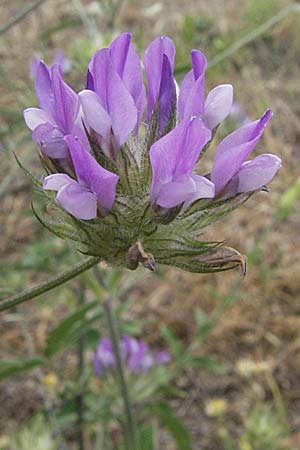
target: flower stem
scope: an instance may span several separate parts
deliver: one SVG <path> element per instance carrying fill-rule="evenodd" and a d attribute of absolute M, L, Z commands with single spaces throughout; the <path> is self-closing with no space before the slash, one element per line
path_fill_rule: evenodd
<path fill-rule="evenodd" d="M 119 337 L 115 325 L 112 310 L 112 299 L 113 298 L 109 297 L 105 300 L 103 305 L 107 320 L 110 335 L 113 347 L 116 363 L 117 373 L 118 375 L 121 393 L 123 400 L 124 406 L 124 410 L 127 421 L 127 428 L 128 450 L 138 450 L 137 442 L 137 438 L 136 427 L 129 396 L 128 387 L 127 385 L 119 347 Z"/>
<path fill-rule="evenodd" d="M 119 346 L 119 341 L 120 341 L 113 316 L 112 301 L 113 301 L 112 297 L 108 295 L 104 301 L 103 306 L 106 317 L 116 362 L 116 366 L 119 382 L 121 395 L 123 400 L 125 417 L 126 417 L 126 426 L 125 430 L 128 450 L 138 450 L 136 424 L 134 418 L 127 384 Z M 93 270 L 97 281 L 102 288 L 108 292 L 109 289 L 102 273 L 96 265 Z"/>
<path fill-rule="evenodd" d="M 79 337 L 77 354 L 78 362 L 77 360 L 78 376 L 78 393 L 75 399 L 77 407 L 77 432 L 78 450 L 85 450 L 84 427 L 84 411 L 85 407 L 84 400 L 84 390 L 85 388 L 83 378 L 84 377 L 85 363 L 86 338 L 84 334 Z M 85 286 L 83 280 L 79 280 L 79 289 L 77 295 L 77 303 L 79 308 L 85 304 Z"/>
<path fill-rule="evenodd" d="M 27 301 L 36 297 L 46 292 L 51 290 L 56 287 L 61 285 L 100 262 L 100 258 L 94 257 L 88 257 L 80 262 L 61 273 L 34 287 L 23 291 L 12 296 L 0 302 L 0 312 Z"/>

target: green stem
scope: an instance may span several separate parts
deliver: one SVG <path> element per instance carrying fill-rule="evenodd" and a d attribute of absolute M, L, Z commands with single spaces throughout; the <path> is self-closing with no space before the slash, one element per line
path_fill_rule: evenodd
<path fill-rule="evenodd" d="M 84 379 L 85 361 L 86 337 L 84 334 L 80 336 L 78 344 L 78 360 L 77 364 L 78 372 L 78 393 L 75 399 L 77 407 L 77 432 L 78 450 L 85 450 L 84 427 L 84 409 L 85 411 L 84 393 L 85 387 L 83 377 Z M 78 301 L 77 303 L 79 308 L 85 304 L 85 286 L 83 280 L 80 280 L 79 285 L 77 296 Z"/>
<path fill-rule="evenodd" d="M 0 36 L 5 33 L 14 26 L 20 22 L 29 14 L 43 4 L 46 0 L 37 0 L 37 1 L 33 3 L 16 15 L 12 20 L 8 22 L 0 28 Z"/>
<path fill-rule="evenodd" d="M 247 45 L 252 42 L 272 28 L 283 20 L 291 14 L 300 12 L 300 5 L 296 3 L 293 3 L 280 10 L 277 14 L 273 16 L 253 30 L 232 44 L 223 51 L 218 54 L 213 58 L 212 58 L 208 64 L 208 69 L 209 69 L 221 62 L 225 59 L 231 56 L 243 47 Z M 191 69 L 191 64 L 179 66 L 175 69 L 175 75 L 185 72 Z"/>
<path fill-rule="evenodd" d="M 0 302 L 0 312 L 27 301 L 34 298 L 63 284 L 100 262 L 100 258 L 94 257 L 88 257 L 75 265 L 66 270 L 60 274 L 55 276 L 44 282 L 34 287 L 21 292 L 14 295 Z"/>
<path fill-rule="evenodd" d="M 127 450 L 139 450 L 138 443 L 135 419 L 132 410 L 129 393 L 120 352 L 119 343 L 120 340 L 117 331 L 113 315 L 112 304 L 112 297 L 108 296 L 104 302 L 103 306 L 106 317 L 116 363 L 117 374 L 118 376 L 121 394 L 123 400 L 125 417 L 127 422 L 125 431 L 127 440 Z M 107 283 L 98 267 L 94 267 L 94 274 L 97 281 L 104 290 L 108 291 Z"/>
<path fill-rule="evenodd" d="M 137 441 L 137 436 L 135 423 L 131 405 L 129 396 L 128 387 L 127 385 L 119 347 L 119 337 L 117 333 L 114 321 L 111 304 L 113 299 L 110 297 L 105 300 L 103 305 L 107 320 L 110 335 L 113 347 L 113 350 L 116 361 L 116 365 L 120 386 L 121 394 L 123 399 L 125 415 L 127 420 L 127 426 L 128 450 L 138 450 Z"/>

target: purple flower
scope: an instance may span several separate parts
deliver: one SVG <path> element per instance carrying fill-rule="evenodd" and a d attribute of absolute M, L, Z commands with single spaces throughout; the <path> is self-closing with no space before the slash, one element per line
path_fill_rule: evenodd
<path fill-rule="evenodd" d="M 80 113 L 78 96 L 62 79 L 60 69 L 58 65 L 53 65 L 50 70 L 44 62 L 39 62 L 35 80 L 35 87 L 37 99 L 40 108 L 29 108 L 24 110 L 24 118 L 27 125 L 33 132 L 32 135 L 33 140 L 39 145 L 44 154 L 51 158 L 65 161 L 70 159 L 67 145 L 64 139 L 66 135 L 71 134 L 79 136 L 81 140 L 86 142 L 87 139 L 81 125 Z"/>
<path fill-rule="evenodd" d="M 174 72 L 175 47 L 173 41 L 166 36 L 161 36 L 152 41 L 146 50 L 143 61 L 148 81 L 148 99 L 146 113 L 146 121 L 149 122 L 156 105 L 158 106 L 158 132 L 159 134 L 164 131 L 172 115 L 174 107 L 174 101 L 176 93 L 176 86 L 173 72 Z"/>
<path fill-rule="evenodd" d="M 206 178 L 199 175 L 193 174 L 193 170 L 200 153 L 205 144 L 210 140 L 211 133 L 203 124 L 200 118 L 193 118 L 182 121 L 178 126 L 151 146 L 150 153 L 150 158 L 152 169 L 152 182 L 150 192 L 150 198 L 152 205 L 156 204 L 162 207 L 171 208 L 184 203 L 186 206 L 197 199 L 202 198 L 212 198 L 214 195 L 214 185 Z"/>
<path fill-rule="evenodd" d="M 253 160 L 245 162 L 247 158 L 259 141 L 268 123 L 272 116 L 272 111 L 268 109 L 261 118 L 253 122 L 247 124 L 227 136 L 216 148 L 214 163 L 211 174 L 211 179 L 215 186 L 216 196 L 225 195 L 233 195 L 237 193 L 252 191 L 261 188 L 272 179 L 281 166 L 281 160 L 274 155 L 268 154 L 260 155 Z"/>
<path fill-rule="evenodd" d="M 97 375 L 102 375 L 105 369 L 115 367 L 115 359 L 113 351 L 112 343 L 108 337 L 104 336 L 101 340 L 99 345 L 96 350 L 94 354 L 93 361 L 94 369 Z"/>
<path fill-rule="evenodd" d="M 192 50 L 191 55 L 193 69 L 186 75 L 181 84 L 178 99 L 178 115 L 181 120 L 194 116 L 201 117 L 205 125 L 211 130 L 215 128 L 221 121 L 225 119 L 230 112 L 233 100 L 233 87 L 229 84 L 220 85 L 211 90 L 205 101 L 205 72 L 207 65 L 207 61 L 203 53 L 198 50 Z"/>
<path fill-rule="evenodd" d="M 125 366 L 130 373 L 135 373 L 146 372 L 154 366 L 168 363 L 170 359 L 169 354 L 167 350 L 159 351 L 151 351 L 146 343 L 138 340 L 127 335 L 124 335 L 120 342 L 120 353 Z M 99 345 L 94 355 L 93 361 L 95 370 L 98 375 L 101 375 L 105 369 L 114 368 L 116 364 L 111 341 L 108 337 L 104 336 L 101 340 Z"/>
<path fill-rule="evenodd" d="M 69 59 L 65 57 L 64 52 L 62 49 L 56 49 L 53 60 L 52 65 L 56 64 L 59 65 L 63 74 L 66 73 L 70 72 L 71 66 L 72 65 L 70 60 Z M 38 68 L 40 63 L 40 59 L 35 56 L 34 55 L 31 62 L 29 71 L 31 76 L 36 79 Z"/>
<path fill-rule="evenodd" d="M 230 111 L 229 117 L 232 119 L 241 126 L 246 125 L 249 121 L 250 123 L 250 119 L 249 117 L 242 106 L 239 103 L 235 102 L 234 102 Z"/>
<path fill-rule="evenodd" d="M 141 65 L 138 57 L 131 43 L 131 34 L 123 33 L 112 42 L 109 48 L 99 50 L 93 57 L 89 65 L 87 76 L 86 89 L 79 94 L 84 113 L 84 120 L 87 126 L 94 130 L 97 134 L 103 151 L 115 159 L 120 148 L 126 141 L 132 132 L 137 132 L 145 106 L 145 88 L 143 82 Z"/>
<path fill-rule="evenodd" d="M 77 180 L 75 180 L 68 175 L 63 173 L 52 174 L 46 177 L 43 184 L 44 189 L 58 191 L 56 199 L 61 206 L 71 214 L 80 219 L 88 220 L 96 218 L 99 212 L 101 216 L 105 215 L 112 207 L 115 199 L 115 193 L 116 187 L 119 177 L 105 169 L 98 163 L 80 141 L 69 134 L 65 139 L 66 144 L 68 145 Z"/>

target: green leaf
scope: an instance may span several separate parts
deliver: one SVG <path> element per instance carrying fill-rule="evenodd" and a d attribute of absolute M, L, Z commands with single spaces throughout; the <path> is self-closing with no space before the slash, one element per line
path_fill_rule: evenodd
<path fill-rule="evenodd" d="M 0 361 L 0 381 L 10 376 L 18 373 L 24 371 L 29 370 L 33 368 L 44 364 L 44 359 L 41 357 L 35 357 L 28 359 L 4 359 Z"/>
<path fill-rule="evenodd" d="M 85 317 L 86 313 L 94 308 L 100 304 L 96 301 L 87 304 L 78 309 L 73 313 L 67 317 L 62 320 L 51 332 L 47 339 L 47 345 L 44 351 L 45 355 L 50 358 L 65 346 L 70 344 L 72 342 L 76 341 L 76 337 L 80 337 L 84 330 L 86 323 Z M 91 320 L 88 321 L 91 323 Z M 95 319 L 94 317 L 91 319 Z"/>
<path fill-rule="evenodd" d="M 197 330 L 196 335 L 197 333 L 197 340 L 198 340 L 202 342 L 209 334 L 212 330 L 214 326 L 214 324 L 204 311 L 197 307 L 196 312 L 196 320 Z"/>
<path fill-rule="evenodd" d="M 278 203 L 276 215 L 280 220 L 284 220 L 288 218 L 293 211 L 298 198 L 299 200 L 300 198 L 300 178 L 299 178 L 291 184 L 281 197 Z"/>
<path fill-rule="evenodd" d="M 139 449 L 142 450 L 155 450 L 154 443 L 154 428 L 152 424 L 150 424 L 139 429 Z"/>
<path fill-rule="evenodd" d="M 165 402 L 160 402 L 150 406 L 150 411 L 154 417 L 158 419 L 159 424 L 167 429 L 175 441 L 177 446 L 177 450 L 192 450 L 192 443 L 191 436 L 188 430 L 181 420 L 176 417 L 173 412 L 171 408 Z"/>
<path fill-rule="evenodd" d="M 206 356 L 201 356 L 197 357 L 193 357 L 187 358 L 185 362 L 185 366 L 192 368 L 199 368 L 206 369 L 219 374 L 223 374 L 226 373 L 227 369 L 224 365 Z"/>
<path fill-rule="evenodd" d="M 161 325 L 161 332 L 163 336 L 166 340 L 171 351 L 173 356 L 176 358 L 180 357 L 183 353 L 183 346 L 181 342 L 177 337 L 173 331 L 169 328 L 167 326 L 163 325 L 162 327 Z"/>

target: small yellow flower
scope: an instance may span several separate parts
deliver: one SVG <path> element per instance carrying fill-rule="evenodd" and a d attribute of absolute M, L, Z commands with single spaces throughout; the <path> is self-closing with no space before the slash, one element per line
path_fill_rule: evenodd
<path fill-rule="evenodd" d="M 226 411 L 228 407 L 228 404 L 226 400 L 221 398 L 216 398 L 208 401 L 205 406 L 205 410 L 206 414 L 210 417 L 217 417 L 223 415 Z"/>
<path fill-rule="evenodd" d="M 49 388 L 53 388 L 57 385 L 58 381 L 58 378 L 56 374 L 52 372 L 43 377 L 43 384 Z"/>

